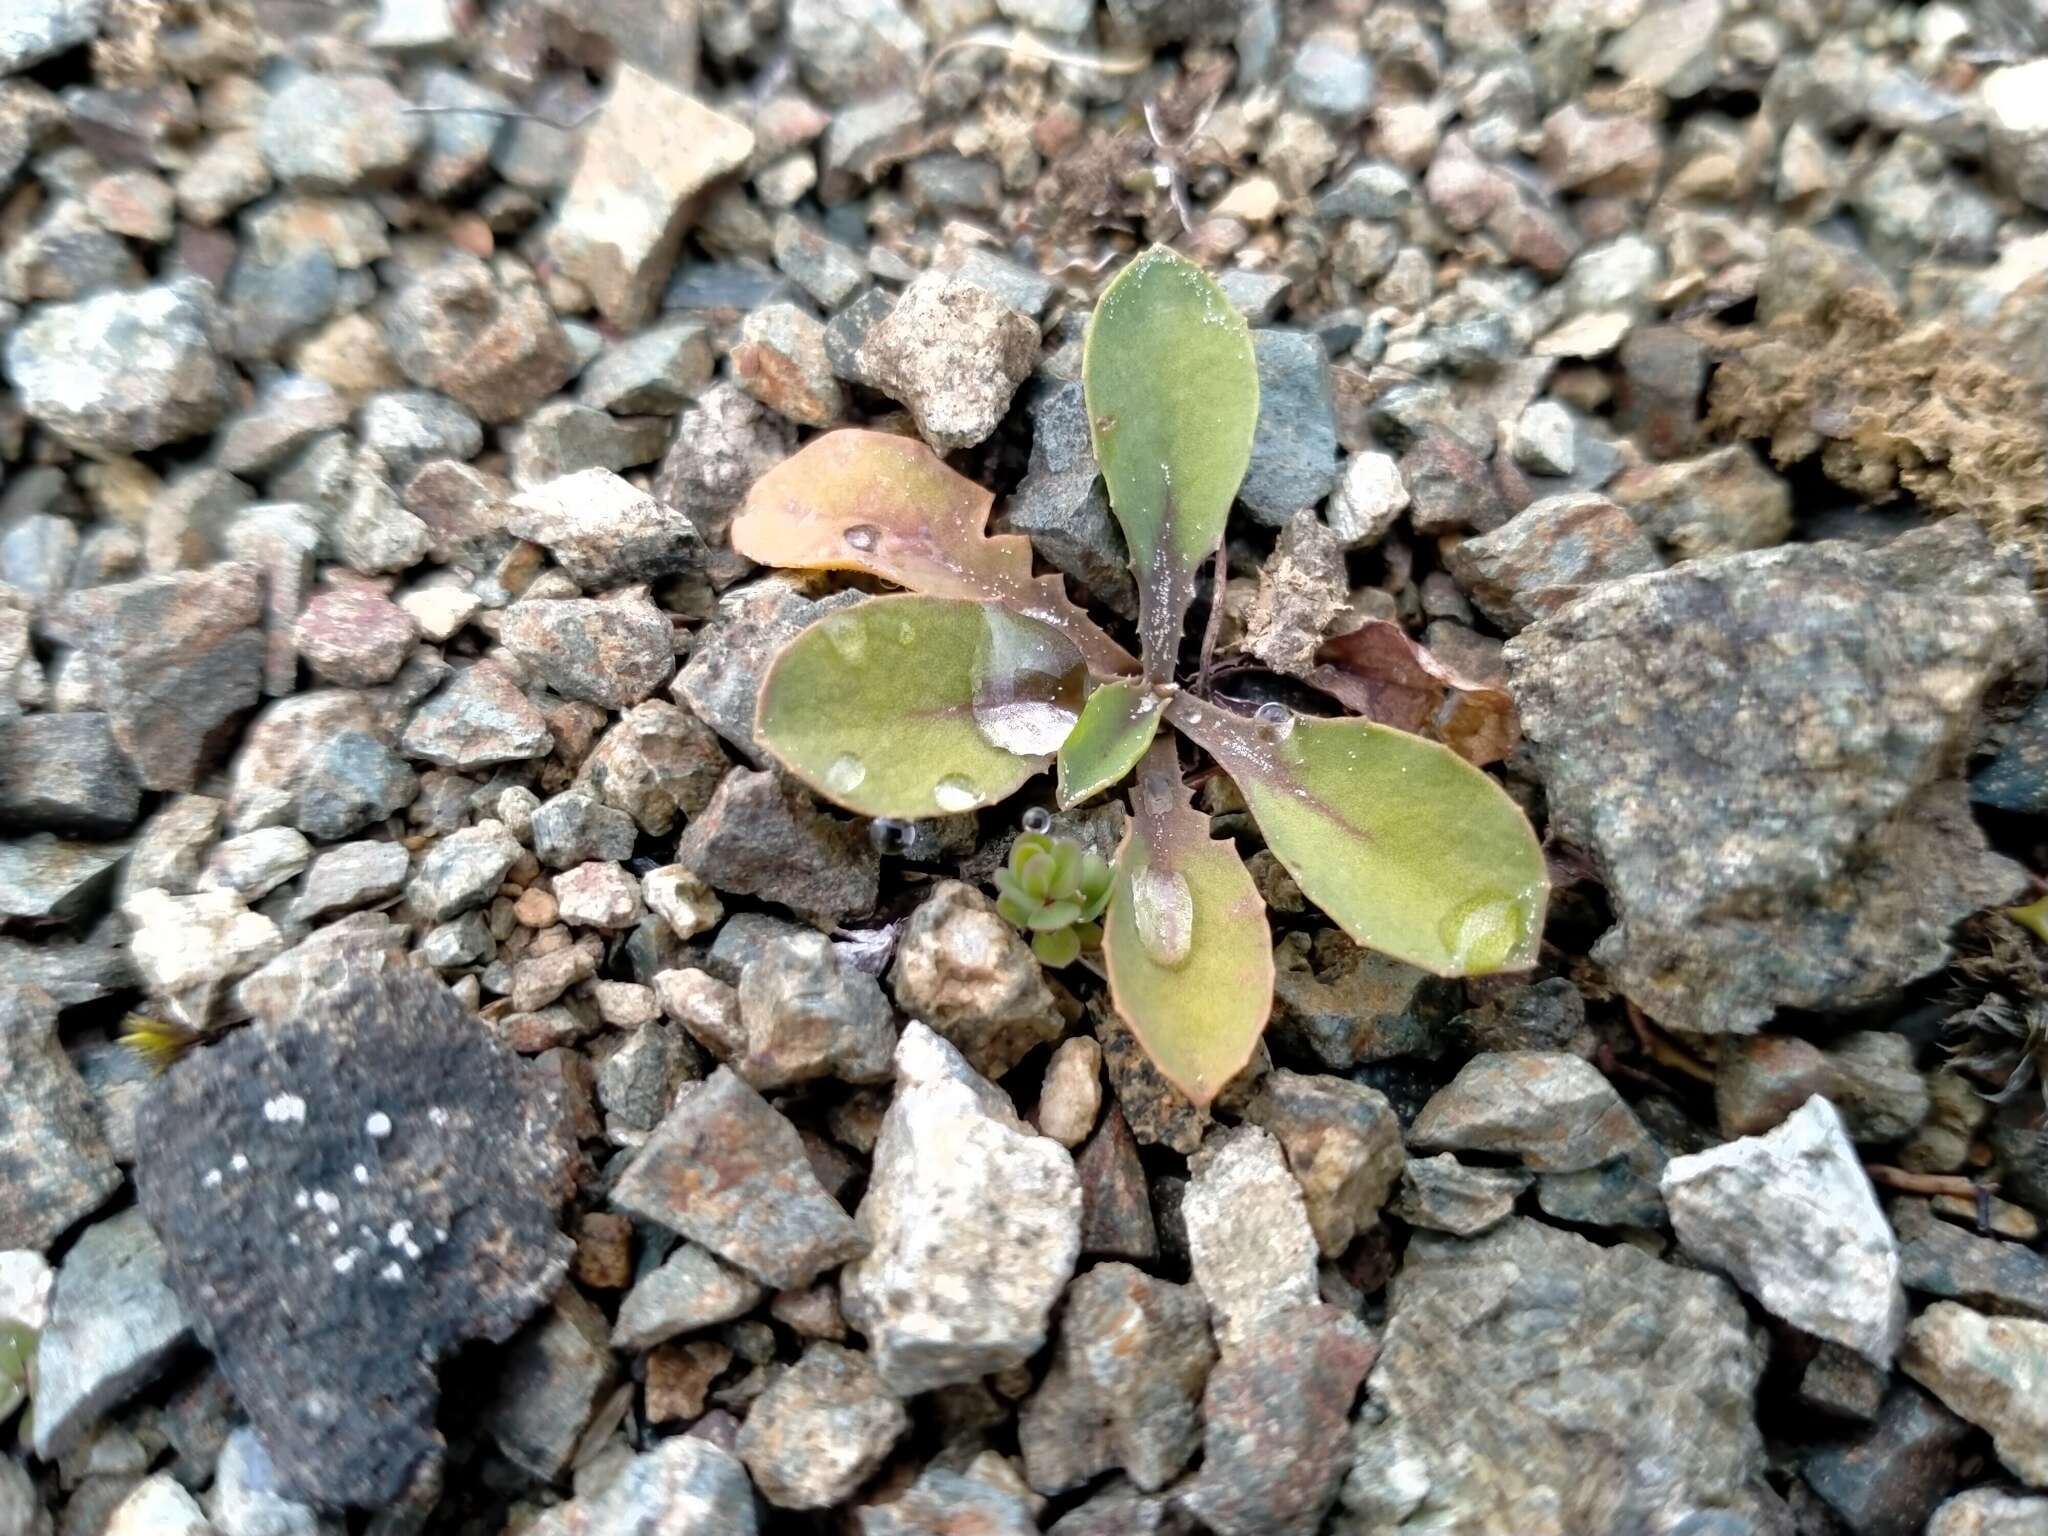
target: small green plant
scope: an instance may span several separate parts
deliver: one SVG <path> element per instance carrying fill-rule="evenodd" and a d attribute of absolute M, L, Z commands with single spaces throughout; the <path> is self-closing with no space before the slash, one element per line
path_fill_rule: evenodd
<path fill-rule="evenodd" d="M 33 1393 L 33 1368 L 38 1335 L 37 1331 L 18 1321 L 0 1320 L 0 1428 L 20 1409 L 30 1403 Z M 31 1438 L 33 1430 L 25 1413 L 16 1434 L 24 1444 Z"/>
<path fill-rule="evenodd" d="M 1204 1106 L 1247 1061 L 1270 1014 L 1273 967 L 1262 898 L 1237 851 L 1193 808 L 1168 723 L 1235 781 L 1268 847 L 1304 891 L 1356 941 L 1444 976 L 1520 969 L 1534 962 L 1549 887 L 1543 857 L 1527 820 L 1496 782 L 1442 745 L 1370 720 L 1301 718 L 1273 703 L 1248 716 L 1182 683 L 1174 672 L 1199 570 L 1218 548 L 1249 458 L 1258 411 L 1257 375 L 1247 325 L 1206 273 L 1174 252 L 1156 247 L 1132 261 L 1104 292 L 1087 328 L 1083 379 L 1095 450 L 1141 594 L 1135 656 L 1070 600 L 1058 575 L 1034 575 L 1028 539 L 985 533 L 992 498 L 914 439 L 851 429 L 824 434 L 757 481 L 731 531 L 735 549 L 763 565 L 859 571 L 907 589 L 833 612 L 780 651 L 761 689 L 755 735 L 766 752 L 823 797 L 870 818 L 920 818 L 992 805 L 1055 763 L 1059 803 L 1071 808 L 1132 775 L 1130 831 L 1108 866 L 1028 829 L 998 884 L 1006 916 L 1030 929 L 1047 964 L 1074 958 L 1097 918 L 1111 1000 L 1163 1074 Z"/>
<path fill-rule="evenodd" d="M 1096 949 L 1102 942 L 1100 919 L 1111 894 L 1113 872 L 1111 864 L 1073 840 L 1050 833 L 1050 815 L 1035 807 L 1023 816 L 1024 829 L 1013 845 L 1007 866 L 995 873 L 999 914 L 1031 934 L 1032 949 L 1042 963 L 1057 968 L 1073 963 L 1085 948 Z"/>

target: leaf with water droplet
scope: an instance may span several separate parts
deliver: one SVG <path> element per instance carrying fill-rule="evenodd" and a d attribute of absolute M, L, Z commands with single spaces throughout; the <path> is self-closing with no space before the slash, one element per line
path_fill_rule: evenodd
<path fill-rule="evenodd" d="M 1270 1014 L 1273 978 L 1271 940 L 1262 897 L 1232 843 L 1211 838 L 1208 818 L 1193 809 L 1179 776 L 1171 739 L 1155 742 L 1141 768 L 1129 831 L 1118 853 L 1104 927 L 1104 963 L 1115 1005 L 1159 1071 L 1196 1104 L 1206 1106 L 1250 1058 Z"/>
<path fill-rule="evenodd" d="M 1004 798 L 1046 765 L 1059 742 L 1048 722 L 1057 717 L 1071 724 L 1079 712 L 1086 671 L 1081 655 L 1056 631 L 1006 610 L 971 601 L 900 594 L 872 599 L 828 615 L 799 633 L 779 654 L 762 686 L 754 730 L 761 747 L 819 795 L 866 816 L 913 819 L 969 811 Z M 1001 707 L 1031 709 L 1036 735 L 990 730 L 986 713 L 991 699 Z M 1050 741 L 1042 752 L 1014 751 L 1018 741 Z"/>
<path fill-rule="evenodd" d="M 1076 725 L 1059 751 L 1057 798 L 1064 809 L 1075 805 L 1122 781 L 1133 769 L 1157 733 L 1165 702 L 1150 685 L 1134 680 L 1112 680 L 1092 690 Z"/>
<path fill-rule="evenodd" d="M 1298 720 L 1284 740 L 1274 742 L 1258 723 L 1212 709 L 1197 718 L 1176 704 L 1168 716 L 1232 775 L 1272 851 L 1306 894 L 1359 943 L 1440 975 L 1470 975 L 1528 968 L 1536 960 L 1548 894 L 1548 874 L 1540 845 L 1524 814 L 1494 780 L 1440 743 L 1364 720 Z"/>
<path fill-rule="evenodd" d="M 1157 245 L 1132 261 L 1105 290 L 1090 320 L 1084 348 L 1084 382 L 1094 445 L 1115 514 L 1124 531 L 1140 593 L 1140 631 L 1149 675 L 1165 678 L 1172 668 L 1196 570 L 1217 546 L 1247 466 L 1258 413 L 1257 372 L 1247 324 L 1200 266 Z"/>
<path fill-rule="evenodd" d="M 1024 535 L 989 536 L 984 529 L 993 501 L 991 493 L 951 469 L 921 441 L 893 434 L 846 428 L 818 437 L 755 481 L 729 534 L 734 550 L 762 564 L 790 568 L 864 571 L 923 595 L 995 602 L 1051 626 L 1103 676 L 1135 669 L 1133 659 L 1069 600 L 1059 575 L 1033 576 L 1031 545 Z"/>

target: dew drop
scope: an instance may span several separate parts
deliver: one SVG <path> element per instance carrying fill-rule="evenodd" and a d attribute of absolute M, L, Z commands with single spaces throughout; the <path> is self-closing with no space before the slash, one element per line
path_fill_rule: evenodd
<path fill-rule="evenodd" d="M 1032 807 L 1025 810 L 1020 819 L 1020 824 L 1024 832 L 1041 835 L 1050 831 L 1052 821 L 1050 813 L 1042 807 Z"/>
<path fill-rule="evenodd" d="M 843 753 L 834 758 L 826 770 L 825 777 L 828 788 L 835 793 L 843 794 L 850 793 L 858 788 L 865 779 L 867 770 L 863 761 L 854 753 Z"/>
<path fill-rule="evenodd" d="M 1160 965 L 1172 969 L 1185 965 L 1191 951 L 1194 914 L 1192 892 L 1186 878 L 1176 873 L 1147 869 L 1137 874 L 1131 885 L 1132 919 L 1139 940 L 1149 957 Z"/>
<path fill-rule="evenodd" d="M 1275 700 L 1260 704 L 1254 713 L 1259 733 L 1266 741 L 1276 743 L 1286 740 L 1294 728 L 1294 715 L 1287 706 Z"/>
<path fill-rule="evenodd" d="M 857 666 L 865 661 L 867 638 L 864 625 L 856 619 L 846 618 L 829 623 L 826 632 L 829 640 L 846 663 Z"/>
<path fill-rule="evenodd" d="M 846 528 L 843 533 L 844 542 L 854 550 L 862 552 L 872 552 L 880 542 L 881 532 L 876 526 L 868 524 L 855 524 Z"/>
<path fill-rule="evenodd" d="M 1528 914 L 1524 903 L 1501 891 L 1483 892 L 1452 908 L 1439 923 L 1438 936 L 1457 970 L 1480 973 L 1496 970 L 1508 961 L 1527 934 Z"/>
<path fill-rule="evenodd" d="M 912 822 L 891 818 L 879 818 L 870 823 L 868 834 L 872 846 L 882 854 L 899 856 L 908 852 L 915 842 L 916 828 Z"/>
<path fill-rule="evenodd" d="M 951 774 L 940 779 L 933 787 L 933 799 L 943 812 L 956 813 L 973 809 L 980 803 L 982 797 L 972 782 L 963 775 Z"/>

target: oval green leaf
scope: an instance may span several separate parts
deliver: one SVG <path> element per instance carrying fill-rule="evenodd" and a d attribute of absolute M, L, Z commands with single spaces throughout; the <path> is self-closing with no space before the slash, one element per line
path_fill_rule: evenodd
<path fill-rule="evenodd" d="M 1003 605 L 1061 631 L 1104 676 L 1132 670 L 1133 659 L 1068 598 L 1060 575 L 1033 575 L 1032 545 L 1024 534 L 988 535 L 985 526 L 994 499 L 989 491 L 951 469 L 923 442 L 889 433 L 845 428 L 818 437 L 755 480 L 729 533 L 733 549 L 758 563 L 785 568 L 858 570 L 927 596 L 978 599 Z"/>
<path fill-rule="evenodd" d="M 1247 468 L 1258 411 L 1258 381 L 1250 335 L 1244 319 L 1200 266 L 1157 245 L 1132 261 L 1104 292 L 1089 322 L 1084 350 L 1084 383 L 1095 453 L 1127 542 L 1140 593 L 1140 633 L 1149 674 L 1165 678 L 1172 668 L 1196 570 L 1221 540 L 1231 505 Z"/>
<path fill-rule="evenodd" d="M 1133 819 L 1119 852 L 1104 928 L 1103 954 L 1113 1002 L 1158 1070 L 1197 1106 L 1206 1107 L 1248 1061 L 1270 1015 L 1273 981 L 1272 943 L 1262 897 L 1231 842 L 1210 838 L 1208 818 L 1194 810 L 1180 781 L 1171 739 L 1154 743 L 1133 797 Z"/>
<path fill-rule="evenodd" d="M 1457 976 L 1525 969 L 1538 957 L 1548 893 L 1548 871 L 1538 840 L 1522 812 L 1495 781 L 1443 746 L 1386 726 L 1362 720 L 1300 720 L 1277 726 L 1245 719 L 1185 698 L 1169 707 L 1169 718 L 1215 758 L 1236 781 L 1270 848 L 1307 895 L 1359 943 L 1440 975 Z"/>
<path fill-rule="evenodd" d="M 904 594 L 878 597 L 828 615 L 799 633 L 779 654 L 763 684 L 756 715 L 756 740 L 783 766 L 818 794 L 852 811 L 875 817 L 918 818 L 966 812 L 999 801 L 1048 764 L 1079 715 L 1087 669 L 1081 654 L 1056 630 L 1002 608 L 975 602 Z"/>
<path fill-rule="evenodd" d="M 1075 728 L 1061 748 L 1058 763 L 1058 801 L 1067 809 L 1118 783 L 1130 773 L 1153 740 L 1163 714 L 1164 696 L 1145 683 L 1117 679 L 1097 687 L 1089 696 Z"/>

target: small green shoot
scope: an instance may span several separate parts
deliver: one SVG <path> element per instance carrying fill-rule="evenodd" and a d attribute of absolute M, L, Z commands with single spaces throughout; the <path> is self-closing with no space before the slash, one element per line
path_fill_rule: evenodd
<path fill-rule="evenodd" d="M 757 706 L 755 738 L 771 757 L 825 798 L 872 818 L 919 818 L 993 805 L 1054 765 L 1060 805 L 1071 808 L 1135 775 L 1130 832 L 1111 862 L 1030 824 L 997 877 L 1000 911 L 1029 934 L 1043 964 L 1065 966 L 1099 941 L 1112 1001 L 1162 1073 L 1204 1107 L 1248 1060 L 1270 1015 L 1273 965 L 1262 900 L 1234 844 L 1213 838 L 1185 788 L 1169 724 L 1235 780 L 1267 846 L 1305 893 L 1358 942 L 1446 977 L 1526 969 L 1536 959 L 1549 888 L 1542 851 L 1521 809 L 1468 758 L 1500 756 L 1504 704 L 1432 664 L 1400 636 L 1367 636 L 1325 658 L 1339 699 L 1397 697 L 1467 754 L 1374 719 L 1301 719 L 1274 703 L 1249 716 L 1194 691 L 1174 672 L 1198 574 L 1216 552 L 1248 461 L 1260 403 L 1249 330 L 1218 287 L 1195 263 L 1159 246 L 1134 259 L 1102 293 L 1085 337 L 1084 384 L 1095 454 L 1130 551 L 1140 597 L 1136 656 L 1070 600 L 1059 576 L 1035 574 L 1028 539 L 985 532 L 993 498 L 912 438 L 848 429 L 819 437 L 757 481 L 731 531 L 735 550 L 764 565 L 860 572 L 908 589 L 830 615 L 789 642 L 770 669 Z"/>

